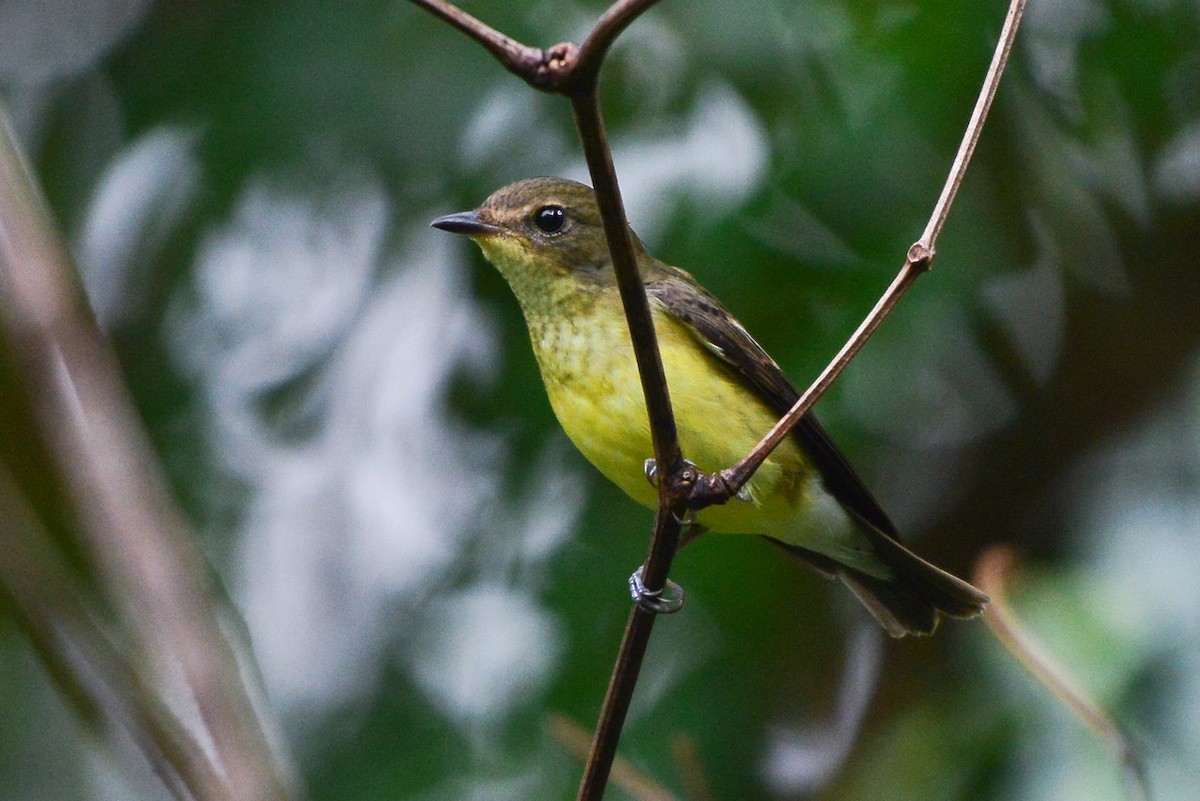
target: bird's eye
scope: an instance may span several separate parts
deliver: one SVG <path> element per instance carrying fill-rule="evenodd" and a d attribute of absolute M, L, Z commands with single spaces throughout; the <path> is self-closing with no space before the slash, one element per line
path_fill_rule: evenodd
<path fill-rule="evenodd" d="M 565 209 L 558 205 L 549 205 L 540 208 L 534 213 L 533 220 L 538 229 L 547 234 L 557 234 L 564 228 L 567 218 Z"/>

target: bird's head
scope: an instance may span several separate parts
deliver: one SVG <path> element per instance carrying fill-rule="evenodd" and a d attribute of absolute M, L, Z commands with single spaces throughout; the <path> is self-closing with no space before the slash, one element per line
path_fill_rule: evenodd
<path fill-rule="evenodd" d="M 536 293 L 548 291 L 556 283 L 579 289 L 615 286 L 615 278 L 594 192 L 587 185 L 560 178 L 542 177 L 519 181 L 497 190 L 477 210 L 446 215 L 435 220 L 430 225 L 439 229 L 468 236 L 478 243 L 488 260 L 502 273 L 523 305 Z M 634 235 L 635 248 L 642 249 Z"/>

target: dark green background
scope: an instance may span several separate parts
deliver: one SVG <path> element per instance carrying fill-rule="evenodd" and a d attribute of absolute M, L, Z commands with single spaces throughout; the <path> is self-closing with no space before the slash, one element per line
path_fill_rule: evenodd
<path fill-rule="evenodd" d="M 580 767 L 546 732 L 552 714 L 591 730 L 628 608 L 624 579 L 643 556 L 651 516 L 597 478 L 559 432 L 541 391 L 515 302 L 474 249 L 423 226 L 436 215 L 472 207 L 505 182 L 581 165 L 566 101 L 528 90 L 473 43 L 404 1 L 110 4 L 98 18 L 129 23 L 91 30 L 69 13 L 106 4 L 70 2 L 0 21 L 0 49 L 37 38 L 49 72 L 13 56 L 0 65 L 0 88 L 89 282 L 126 300 L 108 326 L 171 481 L 233 597 L 245 604 L 258 648 L 273 611 L 314 650 L 262 655 L 285 738 L 313 799 L 571 798 Z M 1200 742 L 1200 230 L 1200 26 L 1194 2 L 1033 2 L 992 117 L 938 249 L 938 260 L 818 410 L 918 551 L 964 576 L 989 544 L 1014 543 L 1023 567 L 1013 593 L 1016 610 L 1144 746 L 1157 798 L 1195 798 Z M 605 68 L 602 97 L 633 222 L 657 256 L 692 271 L 731 308 L 800 385 L 821 369 L 889 282 L 927 220 L 974 100 L 1005 10 L 997 2 L 705 2 L 663 2 L 630 28 Z M 1123 798 L 1118 764 L 1081 724 L 1014 665 L 981 623 L 949 623 L 932 641 L 877 642 L 848 598 L 757 540 L 710 538 L 686 549 L 673 574 L 690 594 L 686 613 L 659 623 L 622 750 L 640 770 L 682 795 L 688 785 L 672 744 L 691 740 L 713 798 L 910 799 Z M 57 699 L 17 631 L 0 628 L 0 798 L 156 798 L 154 786 L 86 732 Z M 430 675 L 473 675 L 465 665 L 428 663 L 440 647 L 475 659 L 461 610 L 510 597 L 545 627 L 508 659 L 517 694 L 457 707 L 429 690 Z M 467 2 L 463 7 L 518 39 L 538 46 L 582 37 L 603 3 Z M 102 233 L 122 247 L 119 279 L 97 272 L 86 243 L 103 198 L 128 211 Z M 341 468 L 307 478 L 321 489 L 265 497 L 267 484 L 297 460 L 316 471 L 333 437 Z M 115 185 L 114 175 L 157 136 L 169 146 L 137 184 Z M 420 576 L 404 572 L 412 551 L 381 546 L 395 536 L 438 551 Z M 837 700 L 845 681 L 857 682 L 862 731 Z M 259 361 L 214 364 L 246 342 L 259 342 Z M 68 30 L 98 43 L 80 65 L 55 54 L 83 52 Z M 265 585 L 314 603 L 276 609 Z M 310 677 L 319 662 L 353 674 Z M 457 533 L 435 533 L 441 515 Z"/>

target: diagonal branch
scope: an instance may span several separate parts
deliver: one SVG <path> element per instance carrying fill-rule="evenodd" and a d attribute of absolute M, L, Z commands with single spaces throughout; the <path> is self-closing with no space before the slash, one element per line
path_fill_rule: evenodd
<path fill-rule="evenodd" d="M 412 0 L 481 43 L 508 69 L 536 88 L 563 94 L 569 97 L 596 195 L 638 366 L 650 422 L 655 460 L 661 475 L 669 478 L 659 483 L 659 508 L 642 579 L 647 590 L 658 591 L 664 587 L 679 540 L 681 515 L 686 498 L 676 477 L 684 467 L 659 349 L 604 128 L 596 91 L 599 71 L 614 39 L 655 0 L 619 0 L 600 18 L 581 49 L 564 43 L 543 51 L 517 43 L 447 3 L 436 0 Z M 579 799 L 600 799 L 605 787 L 656 614 L 636 603 L 631 611 L 580 788 Z"/>
<path fill-rule="evenodd" d="M 191 691 L 231 791 L 225 798 L 253 801 L 284 798 L 289 793 L 247 691 L 235 652 L 218 624 L 223 611 L 214 598 L 207 564 L 187 534 L 187 524 L 157 468 L 152 448 L 120 376 L 120 367 L 95 325 L 66 250 L 0 106 L 0 335 L 31 408 L 29 427 L 38 443 L 44 443 L 88 560 L 109 600 L 137 636 L 146 669 L 177 664 Z"/>
<path fill-rule="evenodd" d="M 1053 655 L 1049 650 L 1028 631 L 1014 612 L 1007 593 L 1016 569 L 1016 559 L 1010 546 L 998 545 L 987 550 L 976 560 L 975 581 L 992 599 L 985 620 L 994 635 L 1016 661 L 1080 719 L 1114 754 L 1121 766 L 1130 798 L 1139 801 L 1150 798 L 1145 762 L 1135 743 L 1123 730 L 1113 716 L 1083 690 L 1075 678 Z"/>
<path fill-rule="evenodd" d="M 230 789 L 198 743 L 129 660 L 122 655 L 96 619 L 97 601 L 79 590 L 78 583 L 53 546 L 53 542 L 7 466 L 0 463 L 0 553 L 0 602 L 12 613 L 53 682 L 78 714 L 92 727 L 124 730 L 155 770 L 173 797 L 180 799 L 231 799 Z"/>
<path fill-rule="evenodd" d="M 775 448 L 779 446 L 856 355 L 918 277 L 930 269 L 936 250 L 936 243 L 974 151 L 1006 65 L 1027 0 L 1012 0 L 988 71 L 972 114 L 941 193 L 921 238 L 910 247 L 901 270 L 871 311 L 829 364 L 786 414 L 743 459 L 729 468 L 698 478 L 692 490 L 689 506 L 697 508 L 724 502 L 740 490 Z"/>
<path fill-rule="evenodd" d="M 921 238 L 912 248 L 919 248 L 916 254 L 910 248 L 909 261 L 924 258 L 927 270 L 935 254 L 935 244 L 949 214 L 950 208 L 965 175 L 969 163 L 973 155 L 1013 46 L 1018 28 L 1023 15 L 1027 0 L 1011 0 L 990 66 L 945 184 Z"/>
<path fill-rule="evenodd" d="M 502 64 L 536 88 L 566 95 L 570 100 L 596 195 L 638 366 L 649 419 L 655 459 L 660 474 L 658 510 L 647 559 L 642 569 L 642 583 L 651 593 L 663 590 L 678 544 L 688 485 L 680 478 L 685 470 L 660 353 L 603 124 L 596 90 L 599 71 L 614 39 L 655 0 L 618 0 L 599 20 L 580 49 L 566 43 L 544 51 L 541 65 L 533 66 L 526 47 L 504 37 L 445 2 L 414 0 L 482 43 Z M 603 795 L 656 615 L 638 603 L 631 610 L 578 794 L 579 801 L 598 801 Z"/>

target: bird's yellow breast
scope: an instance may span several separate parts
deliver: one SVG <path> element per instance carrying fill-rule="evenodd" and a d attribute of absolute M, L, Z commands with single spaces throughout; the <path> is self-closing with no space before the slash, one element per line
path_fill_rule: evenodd
<path fill-rule="evenodd" d="M 644 474 L 644 461 L 653 455 L 648 419 L 637 368 L 623 313 L 598 313 L 594 307 L 575 317 L 560 316 L 530 323 L 531 339 L 553 409 L 566 433 L 588 460 L 639 503 L 653 507 L 658 496 Z M 731 466 L 755 445 L 775 422 L 775 415 L 718 358 L 706 351 L 689 330 L 654 306 L 654 319 L 681 446 L 685 457 L 707 472 Z M 791 541 L 797 517 L 812 505 L 814 493 L 821 493 L 814 471 L 795 443 L 787 441 L 764 463 L 748 486 L 751 501 L 735 499 L 724 506 L 705 509 L 698 521 L 715 532 L 775 534 Z"/>

